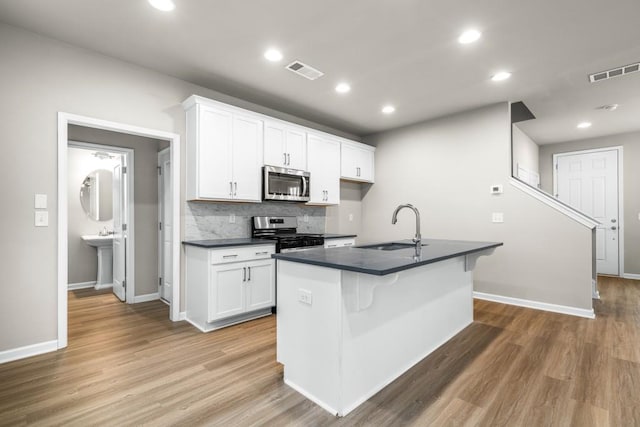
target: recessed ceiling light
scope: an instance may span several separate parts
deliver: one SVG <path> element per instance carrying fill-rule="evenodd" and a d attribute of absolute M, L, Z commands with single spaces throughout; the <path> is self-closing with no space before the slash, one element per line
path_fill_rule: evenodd
<path fill-rule="evenodd" d="M 493 81 L 502 81 L 506 80 L 510 78 L 512 74 L 510 72 L 502 71 L 501 71 L 492 76 L 491 79 Z"/>
<path fill-rule="evenodd" d="M 592 123 L 590 122 L 582 122 L 577 125 L 577 128 L 581 129 L 585 129 L 591 127 L 592 125 Z"/>
<path fill-rule="evenodd" d="M 269 49 L 264 53 L 264 57 L 268 60 L 272 62 L 277 62 L 281 60 L 282 60 L 283 56 L 281 52 L 279 50 L 275 49 Z"/>
<path fill-rule="evenodd" d="M 173 1 L 174 0 L 148 0 L 151 5 L 155 8 L 162 11 L 171 11 L 175 9 L 175 5 Z"/>
<path fill-rule="evenodd" d="M 464 32 L 459 36 L 458 41 L 461 44 L 468 44 L 472 43 L 476 41 L 480 38 L 482 33 L 474 29 L 471 29 Z"/>
<path fill-rule="evenodd" d="M 390 114 L 394 112 L 395 112 L 395 107 L 391 105 L 387 105 L 382 108 L 382 113 L 386 114 Z"/>
<path fill-rule="evenodd" d="M 336 92 L 341 93 L 348 93 L 351 89 L 350 85 L 346 83 L 339 83 L 335 88 Z"/>

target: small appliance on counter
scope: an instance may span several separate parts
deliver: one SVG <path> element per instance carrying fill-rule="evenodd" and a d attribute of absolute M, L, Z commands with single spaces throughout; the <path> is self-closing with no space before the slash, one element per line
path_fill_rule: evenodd
<path fill-rule="evenodd" d="M 299 233 L 297 231 L 298 224 L 297 217 L 291 216 L 282 216 L 278 217 L 270 216 L 256 216 L 252 218 L 252 237 L 255 238 L 272 240 L 276 242 L 276 252 L 281 253 L 297 251 L 315 248 L 322 248 L 324 245 L 324 238 L 322 234 Z"/>
<path fill-rule="evenodd" d="M 310 200 L 309 186 L 310 182 L 310 173 L 305 171 L 271 166 L 264 166 L 263 191 L 263 200 L 299 202 L 306 202 Z"/>

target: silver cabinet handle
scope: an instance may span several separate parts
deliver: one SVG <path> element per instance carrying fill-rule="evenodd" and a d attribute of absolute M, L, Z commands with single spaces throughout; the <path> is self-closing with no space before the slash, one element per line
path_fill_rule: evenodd
<path fill-rule="evenodd" d="M 247 267 L 248 272 L 248 276 L 247 281 L 250 281 L 251 279 L 251 267 Z"/>
<path fill-rule="evenodd" d="M 255 255 L 265 255 L 269 253 L 268 251 L 264 251 L 260 252 L 256 252 Z"/>
<path fill-rule="evenodd" d="M 233 184 L 230 180 L 229 185 L 230 183 L 230 191 L 229 195 L 232 196 L 233 196 Z"/>
<path fill-rule="evenodd" d="M 611 219 L 612 224 L 613 223 L 616 223 L 618 221 L 615 219 Z"/>
<path fill-rule="evenodd" d="M 352 243 L 348 242 L 350 243 L 345 243 L 344 246 L 352 246 L 353 243 Z"/>
<path fill-rule="evenodd" d="M 234 190 L 233 195 L 236 196 L 237 194 L 237 182 L 234 182 Z"/>
<path fill-rule="evenodd" d="M 328 245 L 328 248 L 332 248 L 337 247 L 337 244 L 333 244 L 335 245 Z"/>
<path fill-rule="evenodd" d="M 283 165 L 287 165 L 287 153 L 283 153 Z"/>
<path fill-rule="evenodd" d="M 246 267 L 243 267 L 243 277 L 242 281 L 245 282 L 246 280 Z"/>
<path fill-rule="evenodd" d="M 287 165 L 288 165 L 292 164 L 290 162 L 290 153 L 287 153 Z"/>
<path fill-rule="evenodd" d="M 232 254 L 230 255 L 225 255 L 224 254 L 223 259 L 234 258 L 238 256 L 237 254 Z"/>
<path fill-rule="evenodd" d="M 613 231 L 617 230 L 617 227 L 616 226 L 612 226 L 611 229 L 611 230 L 615 230 Z"/>

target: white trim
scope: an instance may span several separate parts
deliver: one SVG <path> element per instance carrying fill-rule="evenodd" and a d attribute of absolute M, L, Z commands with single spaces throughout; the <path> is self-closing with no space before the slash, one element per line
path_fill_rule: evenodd
<path fill-rule="evenodd" d="M 340 415 L 338 411 L 327 404 L 320 399 L 315 396 L 296 384 L 289 380 L 284 377 L 284 383 L 303 396 L 309 400 L 313 402 L 319 406 L 323 409 L 329 412 L 331 415 L 341 417 L 345 415 Z"/>
<path fill-rule="evenodd" d="M 58 111 L 58 175 L 57 202 L 58 216 L 57 295 L 57 344 L 58 348 L 66 347 L 68 326 L 67 320 L 68 306 L 67 300 L 68 284 L 67 264 L 68 260 L 68 217 L 67 198 L 68 166 L 67 162 L 68 128 L 70 124 L 93 128 L 113 131 L 169 141 L 171 149 L 172 175 L 171 183 L 173 216 L 176 220 L 180 218 L 180 205 L 181 201 L 180 186 L 180 170 L 181 152 L 180 135 L 175 133 L 162 131 L 88 117 Z M 181 245 L 180 226 L 174 226 L 172 259 L 173 267 L 173 293 L 170 311 L 170 320 L 175 321 L 180 320 L 180 278 L 181 274 L 180 265 Z"/>
<path fill-rule="evenodd" d="M 87 281 L 89 282 L 84 282 L 72 283 L 68 284 L 68 289 L 69 291 L 81 289 L 91 288 L 95 287 L 96 283 L 96 281 Z"/>
<path fill-rule="evenodd" d="M 529 300 L 479 292 L 474 291 L 473 294 L 474 299 L 478 299 L 511 305 L 529 308 L 546 311 L 570 315 L 592 319 L 596 317 L 593 309 L 584 309 L 573 307 Z"/>
<path fill-rule="evenodd" d="M 599 222 L 569 207 L 555 199 L 554 197 L 515 178 L 511 177 L 510 180 L 510 184 L 554 209 L 559 212 L 581 224 L 590 229 L 594 229 L 599 223 Z"/>
<path fill-rule="evenodd" d="M 638 280 L 640 280 L 640 274 L 625 273 L 621 276 L 625 279 Z"/>
<path fill-rule="evenodd" d="M 134 296 L 133 302 L 135 303 L 139 303 L 157 300 L 161 299 L 158 292 L 155 293 L 147 294 L 144 295 Z"/>
<path fill-rule="evenodd" d="M 558 157 L 565 156 L 587 154 L 608 151 L 617 151 L 618 167 L 618 231 L 618 243 L 619 247 L 618 254 L 618 274 L 624 276 L 624 261 L 625 257 L 624 246 L 624 234 L 625 229 L 624 222 L 624 191 L 623 146 L 612 146 L 594 149 L 582 150 L 568 152 L 556 153 L 552 155 L 552 159 L 553 192 L 557 195 L 557 170 L 556 166 Z"/>
<path fill-rule="evenodd" d="M 187 320 L 186 313 L 186 311 L 184 311 L 179 313 L 179 316 L 177 320 L 183 321 L 181 320 Z"/>
<path fill-rule="evenodd" d="M 134 203 L 135 197 L 134 191 L 135 185 L 134 179 L 135 173 L 134 165 L 135 163 L 135 153 L 134 149 L 105 145 L 73 140 L 68 140 L 68 147 L 92 150 L 101 149 L 109 152 L 118 153 L 125 157 L 125 164 L 127 168 L 127 197 L 126 206 L 127 217 L 122 220 L 127 226 L 127 235 L 125 247 L 126 259 L 126 279 L 125 302 L 130 304 L 135 303 L 135 290 L 136 286 L 135 279 L 135 205 Z M 96 290 L 112 288 L 113 284 L 96 285 Z"/>
<path fill-rule="evenodd" d="M 1 364 L 42 354 L 55 351 L 59 348 L 58 340 L 53 340 L 25 346 L 7 350 L 0 351 L 0 364 Z"/>

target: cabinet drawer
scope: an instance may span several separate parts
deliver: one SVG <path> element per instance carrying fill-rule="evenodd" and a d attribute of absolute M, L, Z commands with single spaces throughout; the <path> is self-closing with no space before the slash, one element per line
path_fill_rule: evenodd
<path fill-rule="evenodd" d="M 230 247 L 218 249 L 211 249 L 209 252 L 209 256 L 210 264 L 219 264 L 242 261 L 255 260 L 259 259 L 270 258 L 271 254 L 275 253 L 275 245 L 261 245 L 257 246 L 246 246 Z"/>
<path fill-rule="evenodd" d="M 355 244 L 355 239 L 351 238 L 339 238 L 335 239 L 329 239 L 325 240 L 324 248 L 331 248 L 349 246 L 354 246 Z"/>

